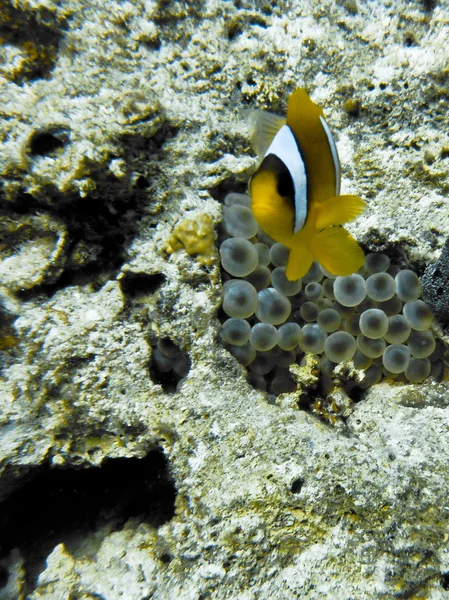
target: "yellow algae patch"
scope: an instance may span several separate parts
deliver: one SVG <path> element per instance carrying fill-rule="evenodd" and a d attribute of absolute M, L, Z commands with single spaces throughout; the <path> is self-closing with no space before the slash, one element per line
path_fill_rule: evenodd
<path fill-rule="evenodd" d="M 191 256 L 195 257 L 198 262 L 203 265 L 210 266 L 218 260 L 218 253 L 215 246 L 215 243 L 213 220 L 211 216 L 203 213 L 194 218 L 186 219 L 179 223 L 164 245 L 164 250 L 169 254 L 183 249 Z"/>

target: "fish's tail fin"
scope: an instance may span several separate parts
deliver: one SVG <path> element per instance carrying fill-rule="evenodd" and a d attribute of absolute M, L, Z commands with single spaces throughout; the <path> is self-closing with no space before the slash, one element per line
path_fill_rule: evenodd
<path fill-rule="evenodd" d="M 363 252 L 355 239 L 342 227 L 328 227 L 319 232 L 312 238 L 310 250 L 313 255 L 320 264 L 327 270 L 334 275 L 349 275 L 357 271 L 364 263 L 365 257 Z"/>
<path fill-rule="evenodd" d="M 315 225 L 316 229 L 320 230 L 335 225 L 340 225 L 353 220 L 361 214 L 366 209 L 366 203 L 360 197 L 353 195 L 339 195 L 329 199 L 319 205 Z"/>
<path fill-rule="evenodd" d="M 294 281 L 304 276 L 309 270 L 314 259 L 313 255 L 309 252 L 303 244 L 298 244 L 291 248 L 286 269 L 286 276 L 289 281 Z"/>

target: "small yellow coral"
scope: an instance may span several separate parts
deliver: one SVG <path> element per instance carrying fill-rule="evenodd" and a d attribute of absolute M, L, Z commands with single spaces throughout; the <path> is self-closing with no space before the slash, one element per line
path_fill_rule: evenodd
<path fill-rule="evenodd" d="M 211 216 L 203 213 L 194 218 L 186 219 L 179 223 L 172 234 L 166 242 L 164 249 L 169 255 L 179 250 L 184 249 L 190 256 L 194 256 L 199 263 L 210 267 L 218 258 L 218 254 L 214 242 L 214 234 L 213 221 Z"/>

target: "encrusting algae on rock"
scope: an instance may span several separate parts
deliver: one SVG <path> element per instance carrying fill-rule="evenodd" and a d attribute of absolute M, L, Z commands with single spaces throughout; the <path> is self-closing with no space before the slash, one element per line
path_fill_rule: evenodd
<path fill-rule="evenodd" d="M 172 254 L 177 251 L 184 249 L 189 255 L 195 257 L 200 264 L 207 266 L 211 266 L 217 261 L 218 255 L 215 245 L 214 226 L 212 216 L 202 213 L 198 217 L 185 219 L 179 223 L 164 245 L 164 249 L 168 254 Z"/>

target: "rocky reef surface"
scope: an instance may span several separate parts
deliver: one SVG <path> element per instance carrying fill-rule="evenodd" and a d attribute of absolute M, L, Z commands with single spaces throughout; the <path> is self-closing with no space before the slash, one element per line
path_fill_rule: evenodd
<path fill-rule="evenodd" d="M 304 85 L 323 108 L 335 136 L 342 164 L 343 190 L 365 197 L 369 210 L 348 227 L 367 250 L 386 252 L 394 262 L 422 272 L 439 257 L 449 232 L 449 135 L 448 131 L 449 5 L 446 0 L 356 2 L 172 1 L 0 0 L 0 599 L 63 600 L 75 599 L 252 599 L 449 598 L 449 387 L 446 379 L 413 385 L 385 381 L 364 391 L 334 425 L 298 408 L 297 394 L 283 394 L 274 401 L 248 384 L 245 371 L 220 343 L 221 278 L 214 237 L 222 216 L 222 200 L 228 191 L 242 192 L 257 163 L 239 110 L 248 106 L 283 113 L 291 89 Z M 313 385 L 313 359 L 295 373 L 301 386 Z M 172 355 L 177 377 L 166 370 L 156 342 Z M 434 324 L 434 332 L 448 344 L 443 314 Z"/>

